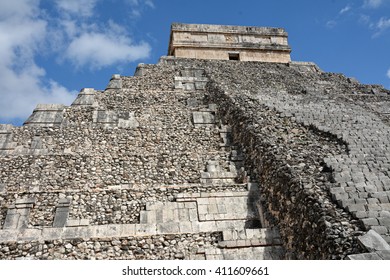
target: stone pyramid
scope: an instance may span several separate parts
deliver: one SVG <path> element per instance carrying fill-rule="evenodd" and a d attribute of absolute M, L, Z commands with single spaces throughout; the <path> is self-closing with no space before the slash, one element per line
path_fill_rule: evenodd
<path fill-rule="evenodd" d="M 249 46 L 252 52 L 257 45 L 262 55 L 267 48 L 261 43 L 243 44 L 241 49 L 236 43 L 230 47 L 239 55 L 204 59 L 173 56 L 162 57 L 156 65 L 139 64 L 133 77 L 113 75 L 105 90 L 83 89 L 71 106 L 39 104 L 23 126 L 0 125 L 0 259 L 187 259 L 194 260 L 237 259 L 390 259 L 390 142 L 389 115 L 390 91 L 378 85 L 364 85 L 341 74 L 326 73 L 313 63 L 288 61 L 242 61 Z M 171 37 L 175 40 L 174 31 L 189 32 L 196 27 L 199 32 L 212 33 L 213 47 L 220 48 L 214 41 L 221 38 L 267 37 L 266 31 L 279 36 L 288 36 L 279 30 L 267 29 L 173 25 Z M 282 48 L 284 60 L 288 48 L 275 45 L 274 59 Z"/>

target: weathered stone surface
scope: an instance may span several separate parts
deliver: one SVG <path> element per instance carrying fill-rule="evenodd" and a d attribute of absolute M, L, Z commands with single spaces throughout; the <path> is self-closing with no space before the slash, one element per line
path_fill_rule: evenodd
<path fill-rule="evenodd" d="M 34 110 L 32 114 L 26 121 L 23 125 L 32 126 L 43 126 L 45 127 L 60 126 L 63 120 L 63 115 L 65 107 L 65 105 L 59 104 L 38 104 L 36 108 Z"/>
<path fill-rule="evenodd" d="M 96 107 L 97 105 L 97 101 L 96 103 L 95 98 L 96 94 L 94 89 L 92 88 L 85 88 L 83 89 L 82 89 L 77 97 L 74 101 L 71 106 L 74 107 L 92 106 Z"/>
<path fill-rule="evenodd" d="M 168 55 L 179 57 L 205 59 L 235 60 L 250 61 L 261 61 L 285 63 L 290 61 L 290 54 L 291 50 L 287 43 L 287 34 L 283 29 L 279 28 L 248 27 L 240 26 L 229 26 L 196 24 L 186 24 L 174 23 L 171 27 L 171 31 Z"/>
<path fill-rule="evenodd" d="M 377 251 L 382 251 L 386 250 L 390 251 L 390 246 L 378 233 L 373 230 L 369 230 L 365 235 L 358 237 L 358 239 L 360 243 L 366 250 L 370 252 Z"/>
<path fill-rule="evenodd" d="M 367 251 L 358 244 L 358 239 L 368 230 L 375 230 L 385 242 L 389 242 L 390 217 L 389 138 L 387 107 L 389 91 L 378 86 L 363 85 L 342 75 L 322 72 L 315 64 L 303 62 L 276 63 L 213 61 L 163 57 L 158 65 L 139 65 L 136 77 L 114 76 L 105 91 L 83 89 L 72 106 L 38 106 L 32 121 L 41 125 L 26 125 L 22 127 L 0 126 L 0 257 L 6 259 L 25 257 L 67 259 L 226 259 L 230 258 L 275 259 L 344 259 Z M 365 257 L 385 259 L 388 251 L 380 250 Z M 223 37 L 212 35 L 209 42 L 217 42 Z"/>
<path fill-rule="evenodd" d="M 374 253 L 363 253 L 365 254 L 350 255 L 346 258 L 349 260 L 382 260 L 382 259 L 378 254 Z"/>
<path fill-rule="evenodd" d="M 122 80 L 120 75 L 118 74 L 114 74 L 110 80 L 110 81 L 106 89 L 121 89 L 122 87 Z"/>

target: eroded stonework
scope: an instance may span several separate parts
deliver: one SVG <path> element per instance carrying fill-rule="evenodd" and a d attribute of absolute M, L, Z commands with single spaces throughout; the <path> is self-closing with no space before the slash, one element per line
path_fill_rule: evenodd
<path fill-rule="evenodd" d="M 322 72 L 315 64 L 303 62 L 276 63 L 206 60 L 163 57 L 157 65 L 139 64 L 134 77 L 113 76 L 105 90 L 83 89 L 71 106 L 57 105 L 38 105 L 23 127 L 0 124 L 0 259 L 323 259 L 388 259 L 390 246 L 390 158 L 389 117 L 385 106 L 390 102 L 389 91 L 380 86 L 361 84 L 354 79 L 338 74 Z"/>
<path fill-rule="evenodd" d="M 171 27 L 171 31 L 168 55 L 180 58 L 212 59 L 223 60 L 257 61 L 285 63 L 290 62 L 290 54 L 291 50 L 287 41 L 287 34 L 282 28 L 233 26 L 198 24 L 190 24 L 174 23 Z"/>

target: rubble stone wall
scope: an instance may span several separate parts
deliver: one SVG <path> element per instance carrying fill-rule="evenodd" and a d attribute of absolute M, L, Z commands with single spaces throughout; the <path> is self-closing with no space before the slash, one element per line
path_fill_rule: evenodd
<path fill-rule="evenodd" d="M 240 250 L 248 258 L 265 251 L 267 258 L 308 259 L 339 259 L 365 251 L 358 244 L 358 238 L 371 228 L 389 243 L 390 213 L 388 131 L 389 116 L 386 111 L 389 91 L 374 85 L 362 85 L 355 80 L 339 74 L 324 73 L 311 63 L 293 63 L 289 64 L 181 59 L 166 58 L 156 65 L 139 65 L 136 77 L 115 77 L 105 91 L 84 90 L 72 106 L 61 109 L 61 118 L 52 126 L 39 125 L 39 120 L 45 120 L 45 106 L 41 107 L 42 118 L 21 127 L 1 126 L 0 169 L 0 239 L 5 241 L 1 245 L 0 258 L 40 258 L 73 259 L 92 258 L 155 259 L 212 258 L 230 257 Z M 173 210 L 211 192 L 210 199 L 202 197 L 202 218 L 219 217 L 227 219 L 224 207 L 218 207 L 216 201 L 256 201 L 262 226 L 280 232 L 281 241 L 276 233 L 277 244 L 253 239 L 252 224 L 247 223 L 247 215 L 239 221 L 235 239 L 223 240 L 220 234 L 233 224 L 224 221 L 204 220 L 203 227 L 208 231 L 203 233 L 196 222 L 184 220 L 166 226 L 167 235 L 155 235 L 156 225 L 142 224 L 141 212 L 146 215 L 148 205 L 159 202 L 170 203 Z M 131 236 L 102 238 L 86 237 L 82 241 L 77 234 L 92 226 L 141 225 Z M 62 240 L 26 240 L 22 228 L 39 231 L 46 229 L 55 230 L 73 228 L 76 234 Z M 234 197 L 234 192 L 251 196 L 239 199 L 219 198 L 224 193 Z M 179 226 L 198 227 L 195 231 L 173 231 Z M 143 226 L 153 235 L 141 237 Z M 18 231 L 18 241 L 12 242 L 14 231 Z M 215 248 L 223 243 L 227 248 Z M 211 247 L 205 253 L 203 245 Z M 216 212 L 207 216 L 209 210 Z M 262 231 L 256 227 L 260 237 Z"/>

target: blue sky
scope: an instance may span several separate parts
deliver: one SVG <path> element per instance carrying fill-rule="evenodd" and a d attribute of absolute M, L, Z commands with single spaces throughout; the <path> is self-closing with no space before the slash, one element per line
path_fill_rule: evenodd
<path fill-rule="evenodd" d="M 380 84 L 390 89 L 390 0 L 295 0 L 243 0 L 237 1 L 225 0 L 40 0 L 0 1 L 0 123 L 9 123 L 21 125 L 38 103 L 62 103 L 69 106 L 81 88 L 90 87 L 97 89 L 104 89 L 112 74 L 133 75 L 137 63 L 156 63 L 160 56 L 167 54 L 170 26 L 172 22 L 257 26 L 284 27 L 289 35 L 289 43 L 292 48 L 291 60 L 302 61 L 313 61 L 321 68 L 326 71 L 343 73 L 348 76 L 357 78 L 361 83 Z"/>

